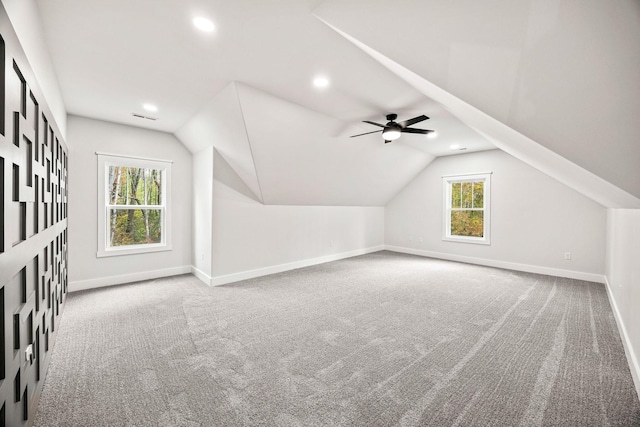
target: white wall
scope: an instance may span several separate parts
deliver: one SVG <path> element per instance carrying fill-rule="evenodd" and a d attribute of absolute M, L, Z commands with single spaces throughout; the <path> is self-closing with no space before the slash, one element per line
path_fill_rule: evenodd
<path fill-rule="evenodd" d="M 41 19 L 35 0 L 2 0 L 3 5 L 19 39 L 36 79 L 64 139 L 67 139 L 67 115 L 57 78 L 42 29 Z"/>
<path fill-rule="evenodd" d="M 610 298 L 628 358 L 638 394 L 640 395 L 640 368 L 638 357 L 640 350 L 640 312 L 639 308 L 640 298 L 640 239 L 640 210 L 616 209 L 609 209 L 607 215 L 607 233 L 606 274 Z"/>
<path fill-rule="evenodd" d="M 385 243 L 389 248 L 457 260 L 597 281 L 604 281 L 605 257 L 606 209 L 500 150 L 466 154 L 438 158 L 388 204 L 385 210 Z M 491 246 L 442 241 L 442 213 L 443 209 L 442 176 L 450 174 L 493 172 L 491 180 Z M 572 252 L 572 261 L 563 260 L 564 252 Z"/>
<path fill-rule="evenodd" d="M 212 236 L 212 221 L 213 177 L 214 151 L 213 147 L 208 147 L 192 156 L 193 209 L 192 230 L 193 247 L 192 252 L 193 255 L 192 264 L 194 268 L 193 273 L 205 282 L 209 281 L 212 274 L 211 266 Z"/>
<path fill-rule="evenodd" d="M 213 181 L 213 205 L 212 228 L 213 241 L 212 258 L 213 284 L 221 284 L 360 254 L 383 249 L 384 240 L 384 207 L 271 206 L 266 206 L 224 184 L 218 180 Z"/>
<path fill-rule="evenodd" d="M 173 135 L 75 116 L 68 116 L 68 138 L 72 146 L 69 157 L 69 284 L 70 291 L 189 272 L 191 261 L 191 178 L 191 155 Z M 157 159 L 172 160 L 172 251 L 145 254 L 97 258 L 97 163 L 96 152 L 137 156 Z"/>

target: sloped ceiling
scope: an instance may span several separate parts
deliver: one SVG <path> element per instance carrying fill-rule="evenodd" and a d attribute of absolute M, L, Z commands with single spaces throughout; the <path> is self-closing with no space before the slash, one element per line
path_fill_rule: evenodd
<path fill-rule="evenodd" d="M 53 58 L 70 113 L 175 133 L 194 154 L 212 144 L 258 200 L 266 204 L 337 205 L 382 206 L 436 156 L 455 154 L 448 146 L 459 143 L 469 152 L 496 148 L 486 139 L 331 30 L 312 14 L 318 1 L 282 0 L 277 2 L 248 0 L 230 2 L 130 0 L 58 0 L 54 3 L 38 0 Z M 421 127 L 438 130 L 439 136 L 435 141 L 418 135 L 405 135 L 400 141 L 384 145 L 380 134 L 352 139 L 348 136 L 376 129 L 361 120 L 385 121 L 385 115 L 394 112 L 401 120 L 424 114 L 433 118 Z M 212 17 L 218 29 L 212 34 L 201 34 L 189 23 L 195 14 Z M 316 90 L 310 83 L 318 73 L 328 76 L 332 82 L 326 90 Z M 140 110 L 144 101 L 158 104 L 159 112 L 151 114 Z M 159 118 L 153 122 L 132 118 L 132 111 Z"/>
<path fill-rule="evenodd" d="M 210 146 L 214 146 L 218 152 L 235 171 L 258 200 L 262 202 L 263 198 L 245 125 L 243 114 L 235 84 L 232 83 L 224 89 L 215 97 L 200 109 L 198 113 L 189 120 L 188 125 L 183 126 L 176 132 L 176 136 L 192 153 L 196 153 Z"/>
<path fill-rule="evenodd" d="M 463 145 L 467 152 L 491 149 L 492 145 L 437 104 L 425 99 L 418 110 L 400 110 L 401 118 L 409 118 L 427 112 L 431 118 L 424 127 L 434 128 L 447 137 L 434 140 L 409 135 L 391 144 L 384 144 L 379 133 L 351 139 L 349 135 L 377 129 L 365 124 L 352 125 L 239 82 L 233 82 L 209 102 L 190 120 L 176 132 L 176 136 L 195 154 L 212 144 L 261 203 L 275 205 L 383 206 L 436 157 L 453 153 L 449 146 L 453 142 Z M 381 118 L 371 117 L 379 122 Z"/>
<path fill-rule="evenodd" d="M 548 0 L 475 2 L 471 0 L 371 2 L 360 0 L 327 0 L 313 12 L 324 21 L 365 47 L 377 52 L 398 73 L 398 66 L 470 105 L 522 135 L 627 193 L 613 199 L 607 196 L 607 186 L 603 184 L 597 201 L 612 207 L 638 207 L 640 192 L 640 87 L 640 2 L 629 0 L 612 3 L 593 0 Z M 501 148 L 508 148 L 511 140 L 497 141 Z M 384 28 L 396 28 L 394 32 L 381 31 L 380 22 L 385 22 Z M 366 20 L 357 15 L 366 9 Z M 552 166 L 562 168 L 562 161 Z"/>
<path fill-rule="evenodd" d="M 235 190 L 236 192 L 241 194 L 260 203 L 262 202 L 249 187 L 245 183 L 243 179 L 238 175 L 236 171 L 217 150 L 214 149 L 213 172 L 213 177 L 218 181 Z"/>
<path fill-rule="evenodd" d="M 543 172 L 604 206 L 616 208 L 629 207 L 640 207 L 640 199 L 623 190 L 598 176 L 539 144 L 522 134 L 440 88 L 343 32 L 336 29 L 339 33 L 376 59 L 382 64 L 404 79 L 426 95 L 439 102 L 464 122 L 484 136 L 497 147 Z"/>
<path fill-rule="evenodd" d="M 256 198 L 266 204 L 307 204 L 382 205 L 435 156 L 453 154 L 448 145 L 461 142 L 470 151 L 500 147 L 608 207 L 640 207 L 640 96 L 640 4 L 635 0 L 613 2 L 566 0 L 491 0 L 487 3 L 470 0 L 324 0 L 235 1 L 201 0 L 158 2 L 154 0 L 37 0 L 45 31 L 67 109 L 70 113 L 175 133 L 193 153 L 212 144 Z M 437 141 L 411 136 L 384 146 L 377 134 L 349 140 L 348 135 L 372 130 L 362 120 L 384 121 L 384 114 L 397 112 L 401 119 L 424 113 L 433 118 L 422 126 L 439 132 Z M 217 26 L 215 33 L 200 34 L 189 24 L 194 15 L 210 16 Z M 158 104 L 155 123 L 132 118 L 145 101 Z M 332 85 L 322 92 L 309 83 L 317 73 L 329 76 Z"/>
<path fill-rule="evenodd" d="M 322 114 L 236 81 L 223 90 L 195 116 L 176 132 L 179 139 L 194 153 L 212 145 L 216 147 L 220 155 L 258 199 L 264 204 L 285 205 L 334 205 L 383 206 L 402 188 L 436 157 L 427 151 L 452 152 L 444 141 L 433 142 L 422 137 L 384 145 L 379 133 L 352 139 L 343 133 L 350 131 L 361 132 L 362 128 L 345 126 L 343 121 Z M 433 112 L 435 126 L 442 131 L 449 128 L 458 141 L 468 143 L 470 150 L 486 149 L 487 143 L 481 142 L 478 148 L 474 146 L 481 138 L 439 107 L 426 103 L 424 108 Z M 420 113 L 405 112 L 406 117 L 412 117 Z M 428 151 L 424 147 L 428 140 Z"/>
<path fill-rule="evenodd" d="M 363 137 L 356 139 L 333 137 L 343 126 L 342 122 L 244 85 L 237 85 L 246 119 L 247 130 L 266 204 L 321 205 L 341 205 L 378 206 L 386 204 L 393 196 L 433 160 L 433 156 L 404 144 L 383 144 L 379 136 Z"/>

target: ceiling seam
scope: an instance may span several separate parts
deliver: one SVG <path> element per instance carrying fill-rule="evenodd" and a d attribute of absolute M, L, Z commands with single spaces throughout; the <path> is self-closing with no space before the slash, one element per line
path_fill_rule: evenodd
<path fill-rule="evenodd" d="M 233 83 L 235 92 L 240 110 L 243 126 L 249 147 L 251 157 L 258 186 L 260 193 L 260 199 L 263 205 L 265 204 L 264 197 L 260 181 L 260 179 L 256 164 L 251 142 L 251 138 L 249 136 L 242 104 L 238 91 L 238 86 L 235 80 Z"/>

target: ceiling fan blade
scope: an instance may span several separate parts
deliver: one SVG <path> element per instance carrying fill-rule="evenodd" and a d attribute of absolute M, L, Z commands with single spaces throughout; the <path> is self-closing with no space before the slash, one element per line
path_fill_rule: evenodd
<path fill-rule="evenodd" d="M 375 130 L 377 131 L 368 132 L 360 134 L 350 136 L 350 138 L 361 136 L 374 133 L 382 132 L 384 130 Z"/>
<path fill-rule="evenodd" d="M 402 134 L 403 133 L 426 134 L 431 133 L 435 131 L 431 130 L 419 129 L 411 128 L 405 128 L 401 129 Z"/>
<path fill-rule="evenodd" d="M 421 115 L 398 123 L 402 128 L 413 125 L 414 124 L 428 119 L 430 118 L 425 115 Z"/>
<path fill-rule="evenodd" d="M 385 128 L 385 125 L 369 121 L 364 121 L 362 122 L 374 125 Z"/>

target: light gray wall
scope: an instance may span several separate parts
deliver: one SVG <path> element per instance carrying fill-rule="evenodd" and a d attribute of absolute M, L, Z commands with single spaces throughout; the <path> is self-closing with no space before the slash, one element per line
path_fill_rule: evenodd
<path fill-rule="evenodd" d="M 559 274 L 570 272 L 586 273 L 584 277 L 596 280 L 604 274 L 605 235 L 606 231 L 606 209 L 505 153 L 497 150 L 483 152 L 458 155 L 438 158 L 388 204 L 385 210 L 385 244 L 410 249 L 481 260 L 491 260 L 494 266 L 498 262 L 540 267 L 539 272 Z M 491 180 L 491 246 L 442 241 L 443 198 L 442 193 L 442 175 L 477 173 L 493 172 Z M 573 260 L 567 261 L 563 259 L 564 252 L 571 252 Z"/>
<path fill-rule="evenodd" d="M 238 107 L 235 86 L 229 86 L 223 99 L 229 101 L 226 106 L 217 99 L 206 107 L 196 118 L 185 125 L 177 134 L 181 141 L 194 152 L 193 157 L 193 273 L 206 283 L 221 284 L 367 252 L 382 249 L 384 242 L 384 207 L 329 206 L 262 205 L 257 177 L 247 171 L 253 167 L 252 157 L 243 123 L 238 123 L 233 111 Z M 229 119 L 220 121 L 220 116 Z"/>
<path fill-rule="evenodd" d="M 638 394 L 640 395 L 640 368 L 638 357 L 640 350 L 640 312 L 639 308 L 640 294 L 640 210 L 620 209 L 609 209 L 607 217 L 607 237 L 606 275 L 613 307 L 626 351 Z"/>
<path fill-rule="evenodd" d="M 208 147 L 192 155 L 193 164 L 192 175 L 193 207 L 193 227 L 192 231 L 193 247 L 193 257 L 192 264 L 195 268 L 194 273 L 199 276 L 202 280 L 207 281 L 212 274 L 211 266 L 212 236 L 212 211 L 214 147 Z M 206 277 L 200 277 L 203 273 Z"/>
<path fill-rule="evenodd" d="M 188 272 L 191 261 L 191 216 L 192 191 L 191 186 L 192 172 L 191 155 L 173 135 L 75 116 L 68 116 L 68 137 L 72 142 L 69 171 L 69 278 L 71 291 L 75 290 Z M 96 152 L 144 157 L 155 159 L 172 160 L 172 251 L 97 258 L 97 165 Z"/>
<path fill-rule="evenodd" d="M 286 270 L 283 266 L 304 265 L 320 258 L 327 260 L 340 258 L 341 254 L 359 252 L 372 248 L 380 249 L 384 242 L 384 207 L 276 206 L 265 206 L 217 180 L 213 181 L 212 251 L 212 267 L 214 278 L 248 272 L 263 273 Z"/>

